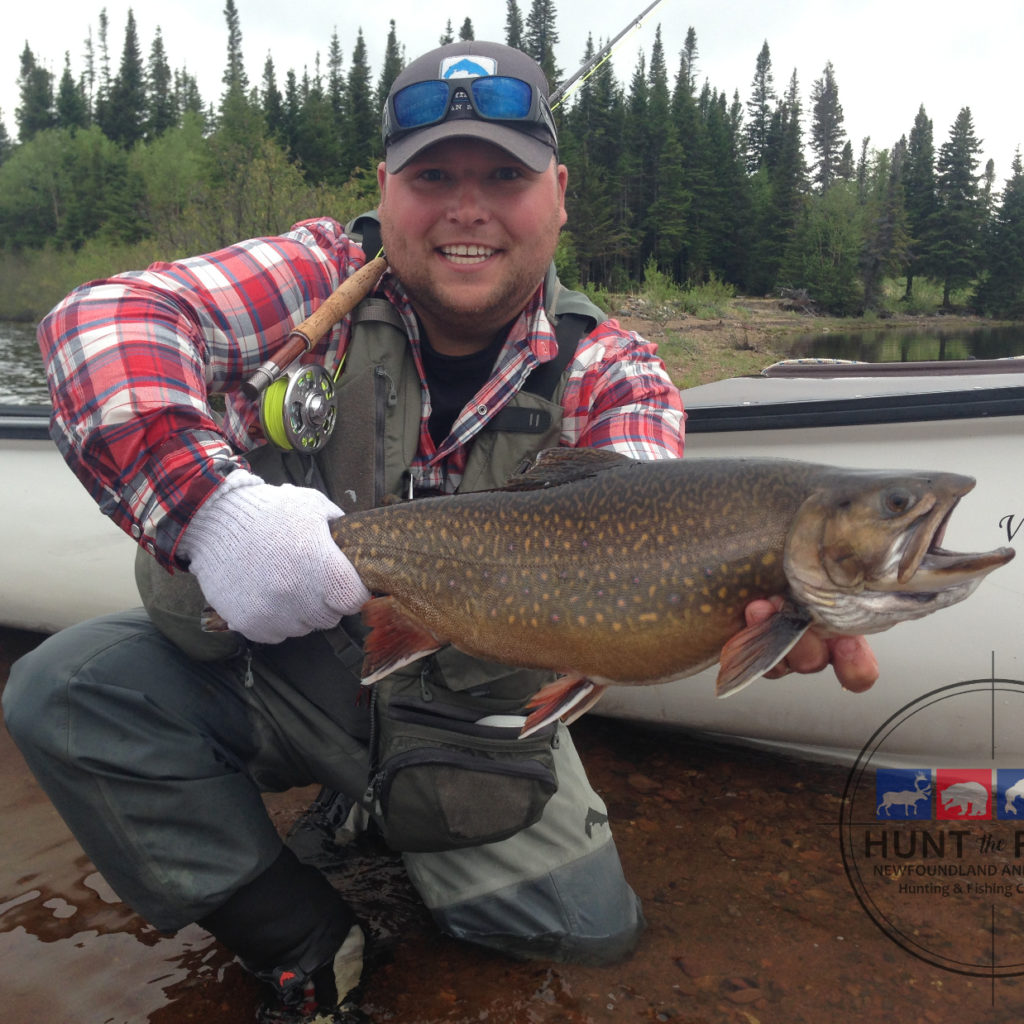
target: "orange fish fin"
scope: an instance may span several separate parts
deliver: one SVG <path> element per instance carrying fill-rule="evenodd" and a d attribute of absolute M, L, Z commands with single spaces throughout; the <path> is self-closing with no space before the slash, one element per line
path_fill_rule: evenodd
<path fill-rule="evenodd" d="M 778 663 L 798 641 L 810 626 L 810 617 L 794 608 L 787 606 L 781 611 L 759 623 L 747 627 L 729 639 L 722 648 L 719 673 L 716 682 L 716 697 L 723 697 L 733 694 L 758 678 Z"/>
<path fill-rule="evenodd" d="M 363 685 L 370 685 L 394 671 L 440 649 L 444 644 L 419 620 L 410 614 L 392 597 L 373 597 L 362 607 L 362 622 L 370 631 L 364 643 L 364 658 L 361 672 Z"/>
<path fill-rule="evenodd" d="M 604 689 L 578 673 L 574 673 L 561 676 L 535 693 L 526 706 L 530 709 L 519 738 L 524 738 L 562 717 L 585 701 L 584 711 L 592 705 Z M 589 699 L 595 688 L 598 692 L 594 699 Z"/>

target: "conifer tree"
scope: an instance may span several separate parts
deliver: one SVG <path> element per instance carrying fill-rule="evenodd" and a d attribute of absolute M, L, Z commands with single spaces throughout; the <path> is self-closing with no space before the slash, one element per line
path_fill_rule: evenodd
<path fill-rule="evenodd" d="M 687 232 L 685 220 L 690 199 L 683 182 L 682 149 L 670 111 L 667 71 L 659 23 L 656 29 L 649 66 L 648 117 L 650 130 L 647 134 L 647 151 L 645 159 L 650 177 L 647 189 L 649 199 L 644 208 L 644 235 L 652 255 L 663 272 L 677 277 L 681 271 L 679 256 Z"/>
<path fill-rule="evenodd" d="M 8 133 L 3 117 L 2 110 L 0 110 L 0 165 L 2 165 L 10 156 L 13 151 L 13 144 Z"/>
<path fill-rule="evenodd" d="M 373 165 L 381 146 L 379 131 L 379 118 L 374 107 L 374 92 L 370 83 L 370 73 L 364 36 L 360 28 L 352 55 L 347 80 L 346 101 L 348 116 L 347 121 L 348 133 L 344 143 L 343 166 L 347 175 L 358 168 L 367 169 Z"/>
<path fill-rule="evenodd" d="M 98 122 L 105 135 L 128 150 L 142 139 L 145 125 L 146 99 L 143 65 L 133 11 L 129 8 L 121 60 L 118 73 L 111 84 L 107 103 L 102 107 L 102 115 Z"/>
<path fill-rule="evenodd" d="M 84 89 L 80 83 L 76 83 L 71 72 L 70 56 L 66 51 L 64 68 L 58 88 L 56 102 L 56 126 L 72 130 L 87 127 L 89 122 L 89 111 Z"/>
<path fill-rule="evenodd" d="M 905 299 L 911 299 L 915 275 L 932 273 L 935 232 L 938 228 L 938 200 L 936 190 L 933 124 L 922 104 L 915 118 L 907 146 L 903 178 L 905 199 L 910 237 L 910 257 L 905 269 L 906 279 Z"/>
<path fill-rule="evenodd" d="M 832 63 L 828 61 L 825 66 L 822 78 L 815 81 L 812 90 L 812 119 L 810 135 L 810 145 L 818 159 L 812 170 L 813 181 L 820 192 L 825 192 L 837 177 L 849 180 L 852 170 L 852 148 L 848 155 L 845 151 L 844 113 L 841 106 Z M 844 161 L 844 155 L 850 159 Z"/>
<path fill-rule="evenodd" d="M 505 43 L 509 46 L 520 50 L 524 49 L 524 25 L 522 15 L 517 0 L 506 0 Z"/>
<path fill-rule="evenodd" d="M 532 0 L 531 9 L 526 19 L 523 49 L 540 65 L 552 89 L 560 79 L 561 73 L 555 62 L 554 50 L 559 41 L 559 37 L 556 26 L 556 12 L 554 0 Z"/>
<path fill-rule="evenodd" d="M 376 113 L 380 115 L 382 111 L 391 87 L 404 65 L 402 54 L 397 38 L 395 19 L 389 22 L 389 32 L 387 38 L 385 52 L 378 83 L 374 108 Z"/>
<path fill-rule="evenodd" d="M 222 80 L 225 87 L 222 104 L 232 95 L 246 96 L 248 92 L 248 81 L 242 48 L 242 35 L 239 16 L 234 0 L 226 0 L 224 14 L 228 27 L 227 61 Z"/>
<path fill-rule="evenodd" d="M 940 148 L 937 164 L 937 196 L 940 213 L 935 240 L 935 256 L 937 271 L 943 282 L 943 308 L 951 306 L 951 294 L 954 289 L 969 284 L 976 274 L 984 211 L 979 192 L 977 170 L 981 145 L 975 134 L 970 108 L 963 107 L 951 128 L 949 138 Z"/>
<path fill-rule="evenodd" d="M 37 64 L 34 54 L 26 42 L 20 58 L 20 74 L 18 80 L 20 105 L 16 108 L 15 117 L 18 128 L 20 141 L 24 143 L 30 141 L 36 134 L 53 126 L 55 122 L 52 73 Z"/>
<path fill-rule="evenodd" d="M 868 311 L 878 309 L 882 304 L 882 286 L 886 277 L 897 276 L 902 273 L 909 258 L 910 238 L 904 195 L 903 176 L 906 165 L 907 143 L 901 139 L 889 154 L 884 151 L 875 155 L 873 165 L 866 169 L 864 188 L 864 240 L 861 259 L 864 309 Z"/>
<path fill-rule="evenodd" d="M 459 35 L 459 41 L 471 41 L 475 39 L 474 30 L 471 19 L 467 16 L 460 28 Z"/>
<path fill-rule="evenodd" d="M 439 45 L 443 46 L 454 42 L 454 31 L 450 17 L 446 23 L 445 30 L 439 38 Z"/>
<path fill-rule="evenodd" d="M 995 212 L 992 229 L 987 238 L 983 261 L 985 275 L 977 291 L 975 300 L 986 315 L 1007 319 L 1024 320 L 1024 165 L 1018 148 L 1011 166 L 1011 177 L 1006 181 L 1000 202 Z"/>
<path fill-rule="evenodd" d="M 621 94 L 617 88 L 611 65 L 605 62 L 584 80 L 574 94 L 575 101 L 571 110 L 565 115 L 560 133 L 560 158 L 571 167 L 566 202 L 569 217 L 567 227 L 573 239 L 580 282 L 607 281 L 615 264 L 626 255 L 625 239 L 617 227 L 616 193 L 621 125 Z M 582 62 L 589 60 L 595 52 L 594 40 L 589 35 Z"/>
<path fill-rule="evenodd" d="M 263 72 L 260 91 L 260 103 L 268 136 L 284 148 L 288 150 L 288 143 L 282 94 L 276 82 L 276 71 L 272 56 L 268 50 Z"/>
<path fill-rule="evenodd" d="M 158 138 L 177 124 L 178 116 L 172 84 L 172 74 L 167 57 L 160 28 L 157 27 L 151 48 L 146 71 L 145 89 L 146 103 L 145 136 L 149 140 Z"/>
<path fill-rule="evenodd" d="M 766 39 L 756 59 L 755 75 L 752 81 L 750 98 L 747 102 L 747 120 L 745 133 L 747 169 L 753 173 L 765 164 L 767 157 L 768 137 L 772 114 L 777 98 L 774 88 L 770 50 Z"/>

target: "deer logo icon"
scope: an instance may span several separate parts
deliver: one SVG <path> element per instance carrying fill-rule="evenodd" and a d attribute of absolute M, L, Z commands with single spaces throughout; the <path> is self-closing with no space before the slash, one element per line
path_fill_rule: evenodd
<path fill-rule="evenodd" d="M 882 798 L 876 810 L 876 816 L 881 817 L 884 810 L 886 817 L 890 816 L 890 810 L 895 807 L 902 807 L 905 816 L 913 816 L 917 814 L 917 803 L 922 800 L 927 800 L 931 792 L 930 774 L 926 771 L 916 771 L 913 789 L 886 791 L 882 793 Z"/>

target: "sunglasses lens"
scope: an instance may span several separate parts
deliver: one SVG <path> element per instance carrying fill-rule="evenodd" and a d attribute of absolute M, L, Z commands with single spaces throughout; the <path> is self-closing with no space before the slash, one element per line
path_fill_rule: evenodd
<path fill-rule="evenodd" d="M 448 83 L 441 81 L 426 81 L 411 85 L 395 94 L 393 101 L 395 115 L 399 128 L 414 128 L 441 120 L 447 109 L 449 97 Z"/>
<path fill-rule="evenodd" d="M 484 117 L 498 119 L 521 119 L 527 117 L 531 109 L 532 89 L 527 83 L 517 79 L 502 77 L 485 77 L 472 80 L 473 96 L 479 111 Z"/>

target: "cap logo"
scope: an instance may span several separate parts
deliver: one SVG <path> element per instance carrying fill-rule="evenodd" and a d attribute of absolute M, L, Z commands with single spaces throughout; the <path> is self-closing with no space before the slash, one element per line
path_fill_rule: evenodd
<path fill-rule="evenodd" d="M 497 59 L 489 57 L 472 55 L 464 55 L 456 57 L 449 57 L 442 60 L 439 75 L 440 79 L 468 78 L 490 76 L 495 75 L 497 70 Z"/>

